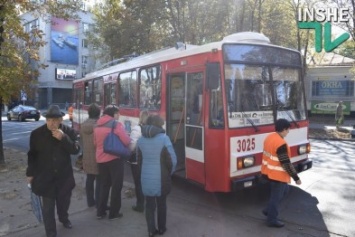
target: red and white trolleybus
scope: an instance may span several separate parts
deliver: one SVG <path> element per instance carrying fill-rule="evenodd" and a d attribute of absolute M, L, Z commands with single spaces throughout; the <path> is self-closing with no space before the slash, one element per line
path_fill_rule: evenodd
<path fill-rule="evenodd" d="M 73 125 L 76 130 L 80 129 L 80 124 L 88 117 L 87 110 L 89 104 L 96 103 L 103 109 L 106 105 L 115 104 L 120 107 L 120 119 L 128 132 L 138 121 L 139 112 L 146 109 L 165 118 L 165 129 L 173 144 L 178 158 L 177 169 L 174 175 L 180 176 L 203 186 L 205 190 L 212 192 L 231 192 L 257 184 L 260 176 L 263 147 L 263 142 L 268 133 L 273 132 L 275 119 L 284 118 L 290 121 L 292 126 L 286 139 L 291 148 L 292 156 L 291 161 L 299 172 L 310 169 L 313 162 L 307 158 L 310 147 L 308 136 L 308 122 L 306 112 L 305 93 L 303 80 L 301 54 L 297 51 L 272 45 L 267 37 L 259 33 L 245 32 L 227 36 L 221 41 L 199 46 L 187 45 L 181 48 L 172 48 L 156 51 L 88 74 L 83 78 L 74 81 L 74 101 L 76 105 L 73 115 Z"/>

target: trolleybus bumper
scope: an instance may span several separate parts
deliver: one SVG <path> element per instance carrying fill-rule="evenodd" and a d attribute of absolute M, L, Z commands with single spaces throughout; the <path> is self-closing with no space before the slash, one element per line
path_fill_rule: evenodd
<path fill-rule="evenodd" d="M 304 161 L 299 163 L 295 166 L 297 172 L 299 173 L 309 169 L 312 168 L 312 164 L 313 164 L 312 160 L 307 159 L 307 160 Z"/>
<path fill-rule="evenodd" d="M 241 179 L 235 180 L 232 181 L 232 190 L 233 192 L 247 188 L 253 187 L 257 185 L 258 184 L 262 184 L 266 182 L 266 180 L 261 174 Z M 295 168 L 298 173 L 302 172 L 311 168 L 313 163 L 312 160 L 307 159 L 307 160 L 301 162 L 295 165 Z"/>

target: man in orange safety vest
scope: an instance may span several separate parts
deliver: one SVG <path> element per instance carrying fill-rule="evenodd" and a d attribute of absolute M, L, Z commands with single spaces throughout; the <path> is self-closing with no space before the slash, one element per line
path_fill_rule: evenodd
<path fill-rule="evenodd" d="M 298 186 L 302 183 L 293 165 L 290 160 L 291 155 L 290 148 L 284 139 L 287 135 L 291 126 L 288 120 L 284 119 L 278 119 L 275 124 L 275 128 L 276 132 L 269 134 L 264 141 L 264 147 L 262 161 L 261 173 L 269 179 L 271 189 L 270 198 L 267 207 L 263 209 L 262 213 L 267 217 L 267 225 L 270 227 L 283 227 L 284 223 L 278 220 L 278 205 L 287 192 L 289 187 L 288 185 L 291 181 L 291 176 Z"/>

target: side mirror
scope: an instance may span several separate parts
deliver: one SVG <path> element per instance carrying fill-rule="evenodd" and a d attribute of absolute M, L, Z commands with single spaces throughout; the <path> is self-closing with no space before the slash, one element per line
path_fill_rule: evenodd
<path fill-rule="evenodd" d="M 220 73 L 220 64 L 218 63 L 207 63 L 206 68 L 206 85 L 207 89 L 211 90 L 216 89 L 219 87 L 221 74 Z"/>

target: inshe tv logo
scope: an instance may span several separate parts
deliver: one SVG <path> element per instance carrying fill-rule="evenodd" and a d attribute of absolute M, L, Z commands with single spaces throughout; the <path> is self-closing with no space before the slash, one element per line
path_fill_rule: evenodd
<path fill-rule="evenodd" d="M 350 38 L 350 33 L 344 33 L 332 41 L 331 38 L 331 22 L 344 23 L 350 21 L 350 16 L 349 9 L 345 8 L 316 8 L 318 9 L 298 8 L 298 27 L 301 29 L 315 29 L 315 48 L 316 52 L 322 52 L 322 42 L 324 39 L 324 51 L 328 52 L 332 51 L 345 41 Z M 322 23 L 325 22 L 323 27 Z M 324 35 L 323 33 L 323 29 L 324 27 Z"/>

